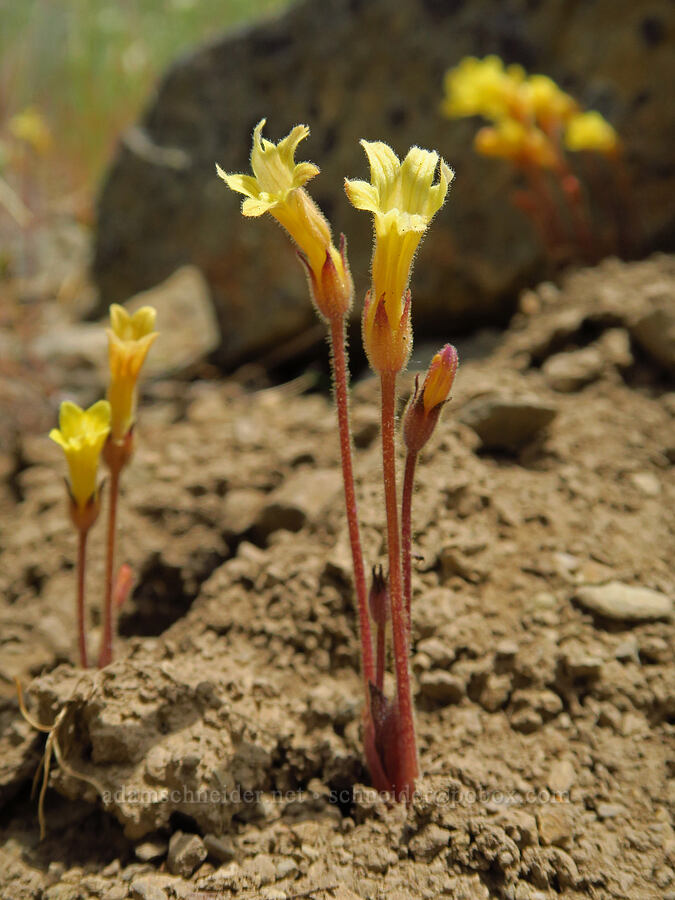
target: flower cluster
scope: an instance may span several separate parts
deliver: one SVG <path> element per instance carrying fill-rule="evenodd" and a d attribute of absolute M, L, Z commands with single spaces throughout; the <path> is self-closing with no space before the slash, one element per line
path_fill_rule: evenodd
<path fill-rule="evenodd" d="M 609 156 L 616 154 L 619 148 L 618 136 L 609 123 L 597 112 L 582 112 L 577 102 L 550 78 L 541 74 L 529 75 L 518 65 L 505 66 L 498 56 L 489 56 L 481 60 L 473 57 L 466 58 L 445 74 L 442 111 L 449 118 L 480 116 L 493 122 L 479 131 L 476 137 L 476 148 L 480 154 L 505 158 L 519 165 L 534 165 L 546 169 L 554 169 L 558 164 L 561 146 L 569 150 L 598 152 Z"/>

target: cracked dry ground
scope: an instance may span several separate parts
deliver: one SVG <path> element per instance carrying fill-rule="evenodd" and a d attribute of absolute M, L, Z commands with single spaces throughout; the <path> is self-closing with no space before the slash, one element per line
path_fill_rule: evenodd
<path fill-rule="evenodd" d="M 72 535 L 64 515 L 60 460 L 44 438 L 23 439 L 17 469 L 4 487 L 0 567 L 0 803 L 0 894 L 10 900 L 225 898 L 509 898 L 675 898 L 672 761 L 674 700 L 672 603 L 674 393 L 668 389 L 664 318 L 675 283 L 675 261 L 658 257 L 632 266 L 609 262 L 523 296 L 520 312 L 490 356 L 462 363 L 453 402 L 421 464 L 413 513 L 417 535 L 412 662 L 422 776 L 418 795 L 409 810 L 373 797 L 361 759 L 358 651 L 333 410 L 322 396 L 297 396 L 283 387 L 248 395 L 229 383 L 177 385 L 144 408 L 138 453 L 124 483 L 121 556 L 133 565 L 139 583 L 122 616 L 118 660 L 102 672 L 74 670 Z M 368 560 L 383 559 L 376 385 L 368 379 L 355 386 L 353 408 L 363 532 Z M 31 711 L 47 724 L 66 708 L 58 738 L 69 769 L 94 780 L 96 788 L 55 765 L 47 794 L 47 837 L 41 843 L 29 787 L 45 741 L 20 718 L 10 680 L 22 678 Z M 100 568 L 101 524 L 94 533 L 90 593 L 93 616 Z"/>

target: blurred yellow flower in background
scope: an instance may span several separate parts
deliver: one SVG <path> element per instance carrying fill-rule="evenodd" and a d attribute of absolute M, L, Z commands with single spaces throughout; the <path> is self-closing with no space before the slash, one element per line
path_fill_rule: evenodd
<path fill-rule="evenodd" d="M 40 155 L 46 155 L 53 145 L 52 133 L 43 114 L 35 106 L 29 106 L 13 116 L 8 123 L 8 129 L 11 135 L 16 139 L 24 142 Z"/>
<path fill-rule="evenodd" d="M 492 126 L 486 126 L 477 132 L 474 142 L 476 149 L 481 155 L 506 159 L 517 164 L 532 165 L 545 169 L 555 168 L 557 160 L 555 149 L 543 131 L 535 126 L 526 126 L 514 119 L 505 119 Z"/>
<path fill-rule="evenodd" d="M 567 148 L 572 151 L 592 151 L 612 156 L 619 150 L 620 145 L 618 136 L 615 130 L 604 118 L 601 114 L 595 111 L 589 111 L 577 115 L 570 119 L 565 130 L 564 141 Z"/>
<path fill-rule="evenodd" d="M 444 80 L 445 96 L 442 105 L 442 111 L 448 118 L 455 118 L 478 115 L 495 120 L 510 116 L 519 111 L 522 100 L 520 88 L 525 79 L 525 73 L 521 66 L 515 65 L 505 67 L 501 59 L 493 54 L 481 60 L 474 57 L 466 57 L 455 67 L 446 72 Z"/>
<path fill-rule="evenodd" d="M 59 428 L 50 430 L 49 437 L 63 449 L 68 464 L 70 493 L 79 510 L 83 511 L 97 493 L 97 473 L 100 454 L 110 431 L 111 415 L 111 405 L 105 400 L 101 400 L 86 410 L 69 401 L 65 401 L 61 404 L 59 418 Z"/>

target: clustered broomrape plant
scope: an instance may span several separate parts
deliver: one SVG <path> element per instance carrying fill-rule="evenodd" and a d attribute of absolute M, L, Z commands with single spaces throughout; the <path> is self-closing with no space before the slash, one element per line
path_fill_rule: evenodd
<path fill-rule="evenodd" d="M 341 454 L 345 499 L 357 599 L 365 702 L 363 716 L 365 754 L 375 788 L 410 801 L 419 772 L 409 669 L 411 622 L 411 512 L 413 479 L 418 453 L 429 438 L 449 396 L 457 366 L 457 352 L 447 344 L 433 359 L 420 389 L 419 383 L 404 415 L 403 434 L 407 451 L 401 520 L 398 513 L 395 435 L 396 380 L 407 364 L 412 346 L 410 275 L 415 252 L 434 215 L 444 203 L 454 173 L 436 153 L 413 147 L 401 163 L 391 148 L 382 142 L 360 141 L 370 162 L 371 181 L 345 180 L 346 195 L 355 207 L 372 213 L 375 237 L 371 269 L 371 286 L 366 295 L 362 320 L 363 343 L 371 366 L 380 377 L 383 470 L 389 571 L 386 579 L 381 568 L 373 568 L 372 587 L 367 588 L 354 483 L 348 400 L 348 371 L 345 330 L 354 292 L 344 234 L 334 246 L 330 225 L 304 186 L 320 171 L 312 162 L 295 163 L 296 147 L 310 133 L 306 125 L 297 125 L 277 145 L 262 137 L 264 118 L 254 129 L 251 162 L 253 175 L 229 174 L 217 166 L 218 173 L 231 189 L 244 195 L 242 215 L 255 218 L 268 212 L 283 226 L 297 245 L 299 257 L 306 270 L 311 298 L 328 329 Z M 384 681 L 388 627 L 392 636 L 396 690 L 394 698 L 386 697 Z"/>
<path fill-rule="evenodd" d="M 445 73 L 442 113 L 449 118 L 480 116 L 491 122 L 475 134 L 474 147 L 480 155 L 505 159 L 515 166 L 527 179 L 529 190 L 517 193 L 514 198 L 518 206 L 533 220 L 549 252 L 554 256 L 565 244 L 570 225 L 581 257 L 592 262 L 598 255 L 597 242 L 581 182 L 570 166 L 568 153 L 587 153 L 602 157 L 612 164 L 619 191 L 625 205 L 629 192 L 626 173 L 621 163 L 622 145 L 616 132 L 597 110 L 583 111 L 576 100 L 560 88 L 550 77 L 540 74 L 528 75 L 520 65 L 505 65 L 499 57 L 492 55 L 481 59 L 467 57 Z M 624 216 L 616 215 L 622 249 L 630 242 L 622 231 Z"/>
<path fill-rule="evenodd" d="M 110 474 L 108 527 L 102 638 L 98 664 L 101 668 L 113 660 L 113 609 L 120 605 L 131 586 L 129 569 L 124 565 L 114 579 L 115 536 L 120 474 L 132 457 L 137 401 L 137 384 L 141 369 L 148 352 L 158 333 L 154 331 L 156 312 L 151 306 L 142 307 L 131 316 L 120 304 L 110 306 L 109 351 L 110 381 L 106 400 L 100 400 L 86 410 L 67 400 L 60 405 L 59 429 L 52 429 L 49 435 L 64 451 L 70 472 L 67 484 L 70 516 L 79 538 L 78 548 L 77 611 L 80 665 L 86 669 L 89 663 L 87 650 L 85 604 L 86 548 L 88 532 L 99 516 L 101 505 L 101 491 L 97 477 L 101 454 Z"/>

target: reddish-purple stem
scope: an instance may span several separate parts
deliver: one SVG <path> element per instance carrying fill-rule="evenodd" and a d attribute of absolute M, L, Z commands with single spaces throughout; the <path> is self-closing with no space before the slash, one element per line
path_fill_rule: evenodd
<path fill-rule="evenodd" d="M 409 649 L 406 618 L 403 606 L 402 584 L 401 553 L 397 503 L 395 442 L 395 417 L 396 373 L 381 373 L 382 406 L 382 445 L 384 488 L 387 524 L 389 567 L 389 582 L 394 658 L 397 688 L 398 738 L 397 756 L 399 763 L 396 789 L 399 799 L 410 799 L 414 790 L 414 784 L 418 773 L 408 654 Z"/>
<path fill-rule="evenodd" d="M 345 341 L 345 323 L 344 316 L 329 318 L 330 337 L 332 350 L 331 357 L 337 413 L 346 509 L 358 606 L 363 674 L 366 696 L 366 703 L 369 709 L 370 699 L 368 685 L 375 678 L 371 629 L 368 606 L 368 595 L 359 526 L 352 462 L 352 447 L 349 418 L 347 365 Z"/>
<path fill-rule="evenodd" d="M 114 583 L 113 578 L 116 531 L 117 505 L 119 490 L 119 483 L 121 468 L 119 464 L 114 463 L 109 466 L 110 476 L 107 545 L 105 576 L 105 586 L 103 632 L 98 664 L 100 669 L 111 663 L 113 656 L 113 620 L 114 616 L 113 603 L 113 593 Z"/>
<path fill-rule="evenodd" d="M 78 556 L 77 589 L 77 612 L 80 665 L 84 668 L 88 668 L 88 660 L 86 634 L 85 607 L 85 586 L 86 564 L 86 549 L 88 530 L 87 528 L 80 528 L 78 531 Z"/>
<path fill-rule="evenodd" d="M 406 457 L 402 496 L 402 522 L 401 526 L 403 563 L 403 593 L 406 613 L 407 635 L 409 644 L 411 633 L 411 598 L 412 594 L 411 573 L 412 545 L 412 500 L 417 454 L 409 451 Z"/>

